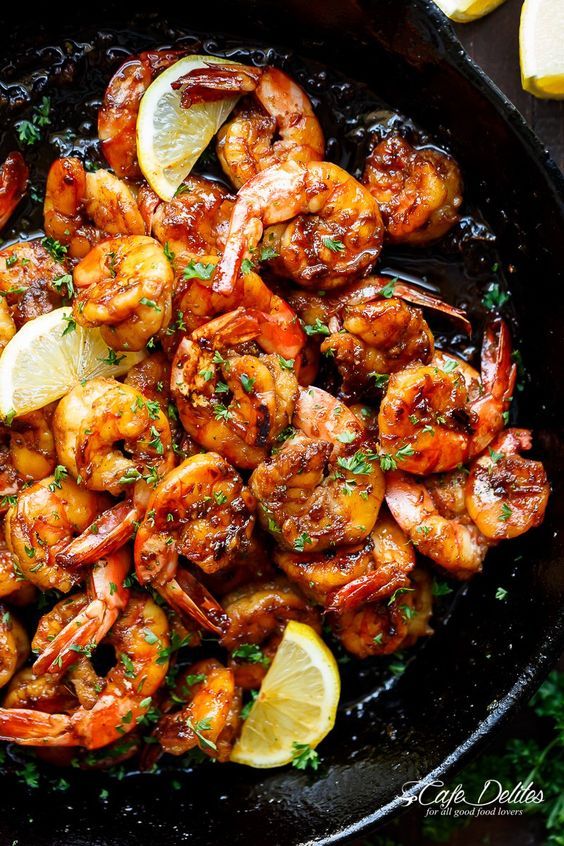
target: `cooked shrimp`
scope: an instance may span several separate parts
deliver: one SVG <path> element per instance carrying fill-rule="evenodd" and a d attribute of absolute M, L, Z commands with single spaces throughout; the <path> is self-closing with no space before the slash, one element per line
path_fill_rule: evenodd
<path fill-rule="evenodd" d="M 172 88 L 182 88 L 182 104 L 186 109 L 193 103 L 208 101 L 236 93 L 252 94 L 259 109 L 241 109 L 236 116 L 222 127 L 217 137 L 217 153 L 223 169 L 235 186 L 239 188 L 258 173 L 271 166 L 291 161 L 303 163 L 323 160 L 325 146 L 323 133 L 307 95 L 288 75 L 274 67 L 259 68 L 240 65 L 221 65 L 211 64 L 205 68 L 193 70 L 174 83 Z"/>
<path fill-rule="evenodd" d="M 511 360 L 511 344 L 508 328 L 501 319 L 488 324 L 482 350 L 482 371 L 481 382 L 474 370 L 451 356 L 447 365 L 443 357 L 437 361 L 437 365 L 414 365 L 391 375 L 379 412 L 380 443 L 392 466 L 400 462 L 403 470 L 421 475 L 451 470 L 483 451 L 504 426 L 504 413 L 508 408 L 516 377 L 516 369 Z M 472 372 L 476 379 L 469 379 Z"/>
<path fill-rule="evenodd" d="M 22 745 L 37 746 L 83 746 L 89 749 L 98 749 L 116 740 L 134 729 L 151 705 L 151 698 L 161 685 L 168 670 L 168 660 L 164 657 L 169 646 L 168 622 L 165 614 L 149 596 L 134 596 L 105 639 L 114 649 L 118 660 L 106 677 L 104 690 L 92 708 L 79 707 L 70 715 L 62 713 L 53 714 L 21 708 L 0 708 L 0 738 Z"/>
<path fill-rule="evenodd" d="M 356 607 L 361 601 L 366 602 L 373 592 L 381 593 L 383 586 L 393 585 L 392 592 L 406 584 L 406 577 L 415 565 L 415 555 L 411 542 L 384 508 L 380 513 L 370 536 L 361 544 L 324 551 L 320 553 L 295 553 L 277 549 L 274 553 L 274 559 L 290 580 L 298 584 L 303 593 L 317 602 L 336 611 Z"/>
<path fill-rule="evenodd" d="M 178 582 L 178 557 L 182 554 L 205 572 L 215 572 L 228 565 L 238 551 L 249 540 L 254 523 L 254 500 L 237 473 L 221 456 L 211 452 L 190 457 L 168 474 L 153 492 L 147 504 L 147 511 L 136 535 L 134 552 L 137 576 L 142 584 L 150 583 L 179 613 L 194 617 L 200 624 L 214 631 L 221 631 L 226 618 L 221 608 L 208 592 L 185 572 L 185 578 L 189 588 L 187 593 Z"/>
<path fill-rule="evenodd" d="M 90 650 L 104 638 L 120 613 L 126 607 L 130 592 L 122 586 L 130 568 L 131 558 L 128 550 L 123 549 L 105 559 L 101 560 L 88 569 L 87 584 L 88 593 L 83 607 L 50 639 L 40 638 L 39 628 L 34 641 L 34 650 L 41 653 L 34 665 L 34 671 L 39 675 L 46 672 L 63 674 L 76 658 L 76 652 Z"/>
<path fill-rule="evenodd" d="M 177 272 L 181 272 L 191 259 L 204 260 L 210 256 L 218 256 L 224 244 L 235 199 L 218 183 L 198 176 L 188 176 L 182 184 L 180 192 L 169 202 L 163 202 L 147 187 L 141 188 L 139 194 L 139 204 L 144 215 L 148 230 L 161 244 L 166 245 Z"/>
<path fill-rule="evenodd" d="M 56 159 L 51 166 L 47 179 L 44 207 L 44 227 L 46 234 L 68 248 L 69 255 L 73 258 L 81 258 L 106 235 L 145 235 L 145 225 L 133 193 L 126 184 L 108 171 L 101 169 L 93 173 L 87 172 L 78 158 L 69 157 Z"/>
<path fill-rule="evenodd" d="M 223 605 L 229 621 L 228 628 L 222 638 L 222 645 L 231 652 L 237 652 L 238 648 L 250 645 L 260 646 L 259 661 L 254 655 L 247 660 L 244 654 L 233 656 L 231 662 L 237 684 L 246 689 L 258 687 L 279 644 L 287 624 L 291 620 L 297 620 L 313 627 L 316 631 L 320 632 L 321 626 L 319 614 L 296 588 L 282 576 L 267 582 L 253 581 L 225 596 L 223 600 Z"/>
<path fill-rule="evenodd" d="M 418 638 L 432 634 L 429 622 L 432 612 L 432 580 L 425 570 L 416 568 L 410 575 L 407 585 L 397 589 L 394 581 L 383 584 L 377 601 L 370 601 L 358 608 L 347 609 L 330 617 L 331 626 L 347 651 L 360 658 L 376 655 L 388 654 L 413 645 Z"/>
<path fill-rule="evenodd" d="M 172 269 L 162 247 L 153 239 L 147 236 L 130 236 L 106 240 L 94 247 L 74 269 L 74 282 L 80 291 L 73 304 L 73 316 L 79 324 L 88 327 L 100 326 L 103 339 L 113 349 L 141 350 L 152 335 L 168 325 L 171 317 L 171 296 L 173 277 Z"/>
<path fill-rule="evenodd" d="M 422 480 L 400 471 L 394 471 L 386 475 L 386 501 L 392 514 L 419 551 L 457 578 L 465 580 L 481 570 L 484 558 L 491 543 L 480 531 L 467 513 L 464 502 L 465 472 L 459 469 L 436 479 Z"/>
<path fill-rule="evenodd" d="M 74 388 L 59 403 L 53 421 L 57 453 L 60 461 L 75 478 L 80 477 L 86 487 L 94 491 L 107 491 L 117 497 L 132 485 L 154 476 L 153 485 L 173 466 L 174 459 L 171 447 L 170 427 L 167 419 L 159 407 L 147 402 L 143 394 L 131 387 L 112 379 L 98 377 Z"/>
<path fill-rule="evenodd" d="M 12 152 L 6 158 L 0 169 L 0 231 L 4 227 L 26 192 L 28 183 L 29 170 L 20 152 Z"/>
<path fill-rule="evenodd" d="M 248 310 L 241 308 L 215 319 L 196 330 L 179 345 L 172 367 L 171 388 L 184 428 L 200 444 L 223 455 L 238 467 L 252 468 L 265 458 L 269 447 L 273 445 L 291 420 L 298 391 L 298 383 L 291 364 L 276 354 L 258 356 L 235 353 L 233 347 L 257 337 L 260 333 L 260 320 Z"/>
<path fill-rule="evenodd" d="M 240 274 L 233 291 L 226 295 L 216 293 L 212 288 L 214 270 L 218 258 L 209 256 L 206 263 L 198 263 L 193 273 L 190 267 L 177 283 L 173 299 L 173 313 L 176 317 L 176 325 L 180 324 L 177 334 L 181 337 L 186 330 L 191 332 L 216 316 L 243 306 L 258 319 L 256 341 L 267 353 L 278 353 L 287 359 L 298 360 L 305 342 L 305 335 L 293 310 L 283 298 L 268 288 L 257 273 L 251 270 Z M 179 341 L 173 338 L 171 343 L 164 338 L 165 348 L 175 347 Z M 211 277 L 204 280 L 203 275 Z M 170 327 L 166 334 L 172 333 Z"/>
<path fill-rule="evenodd" d="M 48 406 L 42 409 L 22 415 L 14 420 L 10 428 L 10 455 L 15 470 L 23 481 L 39 480 L 49 475 L 55 470 L 56 458 L 54 437 L 51 428 L 51 423 L 54 406 Z"/>
<path fill-rule="evenodd" d="M 146 51 L 127 59 L 114 74 L 106 89 L 101 108 L 98 114 L 98 132 L 104 156 L 117 175 L 123 178 L 135 180 L 140 178 L 141 174 L 137 159 L 136 136 L 136 124 L 140 101 L 145 91 L 157 75 L 184 55 L 185 51 L 173 50 Z"/>
<path fill-rule="evenodd" d="M 4 687 L 12 678 L 16 672 L 27 659 L 30 653 L 30 643 L 26 631 L 20 622 L 14 617 L 13 612 L 9 611 L 5 605 L 0 604 L 0 687 Z"/>
<path fill-rule="evenodd" d="M 5 709 L 22 709 L 37 710 L 49 713 L 71 712 L 79 705 L 78 700 L 70 685 L 53 676 L 45 675 L 38 677 L 34 675 L 32 667 L 25 667 L 17 672 L 13 677 L 4 695 L 1 706 Z"/>
<path fill-rule="evenodd" d="M 198 662 L 190 667 L 179 677 L 175 689 L 175 701 L 186 701 L 181 709 L 173 713 L 167 713 L 159 721 L 154 733 L 165 752 L 175 755 L 181 755 L 196 747 L 209 757 L 227 760 L 229 749 L 221 740 L 221 736 L 227 725 L 236 693 L 233 671 L 225 667 L 213 657 Z"/>
<path fill-rule="evenodd" d="M 54 309 L 61 305 L 61 292 L 59 287 L 67 272 L 63 264 L 55 260 L 39 240 L 14 243 L 0 251 L 0 296 L 9 307 L 10 316 L 17 330 L 29 320 Z M 5 331 L 10 332 L 10 321 Z"/>
<path fill-rule="evenodd" d="M 265 225 L 292 221 L 284 229 L 276 246 L 279 256 L 276 260 L 282 273 L 289 276 L 301 285 L 328 288 L 337 287 L 368 271 L 378 257 L 382 245 L 383 227 L 377 203 L 365 188 L 349 174 L 336 165 L 325 162 L 311 162 L 307 165 L 290 162 L 268 168 L 246 183 L 239 192 L 232 216 L 224 252 L 214 277 L 214 289 L 222 294 L 233 291 L 244 257 L 251 254 L 259 242 Z"/>
<path fill-rule="evenodd" d="M 44 591 L 55 587 L 66 593 L 80 579 L 56 562 L 56 556 L 68 545 L 72 538 L 86 529 L 109 504 L 106 497 L 80 487 L 70 478 L 63 478 L 59 475 L 48 477 L 24 489 L 19 495 L 16 504 L 11 506 L 6 515 L 5 522 L 6 541 L 11 552 L 16 556 L 19 568 L 26 579 Z"/>
<path fill-rule="evenodd" d="M 532 432 L 524 429 L 508 429 L 501 433 L 490 446 L 488 453 L 481 456 L 472 464 L 466 485 L 465 502 L 469 514 L 482 534 L 495 541 L 516 537 L 541 524 L 546 510 L 550 489 L 545 470 L 541 462 L 522 457 L 519 453 L 532 447 Z"/>
<path fill-rule="evenodd" d="M 376 521 L 384 493 L 384 478 L 374 454 L 365 438 L 363 427 L 346 407 L 321 389 L 312 387 L 301 390 L 292 422 L 301 432 L 287 439 L 279 451 L 256 468 L 250 478 L 250 487 L 258 502 L 261 521 L 285 549 L 313 552 L 341 545 L 358 543 L 369 535 Z"/>
<path fill-rule="evenodd" d="M 7 344 L 16 333 L 16 326 L 6 299 L 0 294 L 0 354 L 2 353 Z"/>
<path fill-rule="evenodd" d="M 363 181 L 380 206 L 388 238 L 392 241 L 425 244 L 441 237 L 458 221 L 458 210 L 462 202 L 462 182 L 459 169 L 455 161 L 443 152 L 431 148 L 419 149 L 413 147 L 399 135 L 393 135 L 378 144 L 369 155 L 366 164 Z"/>

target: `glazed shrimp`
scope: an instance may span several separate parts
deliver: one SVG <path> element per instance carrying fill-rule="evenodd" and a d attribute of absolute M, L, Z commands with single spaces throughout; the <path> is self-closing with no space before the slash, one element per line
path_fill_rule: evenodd
<path fill-rule="evenodd" d="M 251 474 L 250 487 L 259 503 L 259 514 L 262 523 L 285 549 L 313 552 L 341 545 L 358 543 L 369 535 L 376 521 L 384 493 L 384 477 L 364 434 L 364 429 L 355 416 L 341 403 L 317 387 L 300 390 L 292 423 L 301 432 L 288 439 L 277 453 L 259 465 Z"/>
<path fill-rule="evenodd" d="M 386 234 L 390 241 L 417 244 L 426 244 L 443 236 L 458 220 L 458 210 L 462 202 L 462 183 L 460 171 L 455 161 L 443 152 L 431 148 L 416 149 L 399 135 L 393 135 L 376 145 L 367 159 L 363 181 L 380 206 L 386 229 Z"/>
<path fill-rule="evenodd" d="M 30 643 L 26 631 L 22 625 L 5 605 L 0 604 L 0 688 L 5 686 L 12 678 L 16 672 L 27 659 L 30 653 Z"/>
<path fill-rule="evenodd" d="M 150 496 L 145 517 L 136 535 L 134 553 L 137 576 L 142 584 L 150 583 L 179 613 L 192 617 L 206 628 L 220 632 L 226 621 L 222 608 L 186 571 L 184 577 L 189 591 L 182 589 L 177 572 L 179 555 L 183 555 L 204 571 L 213 573 L 228 565 L 250 537 L 254 523 L 254 500 L 237 473 L 221 456 L 211 452 L 190 457 L 167 475 Z"/>
<path fill-rule="evenodd" d="M 189 270 L 177 280 L 173 301 L 173 320 L 181 327 L 175 331 L 180 338 L 186 330 L 192 332 L 215 317 L 242 306 L 257 318 L 258 331 L 255 339 L 262 349 L 269 353 L 277 353 L 287 359 L 298 360 L 305 344 L 305 335 L 294 311 L 282 297 L 272 291 L 262 280 L 258 273 L 251 270 L 240 274 L 232 293 L 225 295 L 216 293 L 212 288 L 214 272 L 218 259 L 212 256 L 195 267 L 201 272 L 199 276 Z M 166 350 L 176 347 L 178 340 L 173 337 L 175 333 L 168 329 L 163 341 Z"/>
<path fill-rule="evenodd" d="M 54 437 L 51 427 L 54 406 L 49 406 L 42 409 L 22 415 L 14 420 L 10 428 L 10 455 L 15 470 L 23 481 L 39 480 L 49 475 L 54 471 L 56 463 L 56 457 Z"/>
<path fill-rule="evenodd" d="M 315 286 L 327 289 L 339 286 L 368 271 L 378 257 L 382 246 L 383 228 L 378 205 L 368 191 L 349 174 L 336 165 L 325 162 L 311 162 L 307 165 L 290 162 L 265 169 L 244 185 L 238 194 L 223 255 L 214 277 L 214 291 L 226 293 L 233 291 L 244 257 L 251 254 L 259 242 L 265 225 L 292 221 L 284 229 L 274 246 L 279 256 L 276 260 L 282 273 L 305 287 Z"/>
<path fill-rule="evenodd" d="M 8 548 L 16 556 L 19 569 L 24 577 L 42 590 L 56 588 L 66 593 L 79 581 L 78 577 L 59 565 L 56 560 L 57 554 L 66 548 L 70 541 L 93 523 L 95 519 L 109 504 L 107 497 L 78 486 L 72 479 L 50 476 L 21 491 L 15 505 L 10 506 L 5 519 L 5 532 Z"/>
<path fill-rule="evenodd" d="M 174 50 L 145 51 L 137 56 L 129 57 L 115 72 L 106 89 L 101 108 L 98 113 L 98 132 L 104 156 L 117 175 L 123 178 L 137 180 L 141 175 L 137 159 L 136 136 L 136 124 L 140 101 L 145 91 L 156 76 L 184 55 L 184 51 Z"/>
<path fill-rule="evenodd" d="M 491 541 L 483 535 L 467 513 L 464 502 L 465 472 L 459 469 L 437 479 L 421 480 L 401 471 L 394 471 L 386 475 L 386 502 L 393 516 L 415 545 L 418 551 L 432 560 L 455 577 L 464 580 L 480 571 Z"/>
<path fill-rule="evenodd" d="M 406 577 L 415 567 L 415 555 L 411 542 L 386 510 L 382 508 L 370 536 L 361 544 L 324 551 L 320 553 L 295 553 L 277 549 L 274 553 L 274 559 L 290 580 L 298 585 L 304 594 L 332 611 L 351 609 L 373 597 L 374 592 L 379 595 L 384 587 L 392 591 L 407 585 Z"/>
<path fill-rule="evenodd" d="M 7 344 L 16 333 L 16 326 L 6 299 L 0 295 L 0 354 L 2 353 Z"/>
<path fill-rule="evenodd" d="M 357 657 L 364 658 L 373 655 L 389 654 L 412 645 L 421 637 L 431 635 L 433 631 L 429 624 L 432 611 L 432 581 L 428 573 L 421 568 L 416 568 L 410 575 L 407 584 L 399 588 L 395 587 L 396 582 L 384 582 L 379 593 L 375 589 L 371 597 L 378 600 L 366 602 L 359 607 L 340 609 L 338 613 L 329 615 L 330 624 L 334 632 L 348 651 Z"/>
<path fill-rule="evenodd" d="M 268 449 L 290 422 L 298 392 L 298 383 L 290 362 L 274 354 L 262 356 L 235 353 L 232 347 L 256 338 L 260 333 L 260 320 L 250 312 L 241 308 L 213 320 L 194 332 L 179 345 L 172 366 L 171 388 L 184 428 L 200 444 L 223 455 L 238 467 L 253 468 L 266 457 Z"/>
<path fill-rule="evenodd" d="M 67 271 L 64 264 L 54 259 L 40 240 L 14 243 L 0 251 L 0 296 L 9 308 L 9 315 L 16 329 L 20 328 L 24 323 L 61 305 L 61 290 L 57 283 L 64 278 Z M 10 333 L 10 322 L 7 326 Z"/>
<path fill-rule="evenodd" d="M 524 429 L 508 429 L 501 433 L 492 443 L 487 454 L 482 455 L 472 464 L 465 488 L 465 504 L 470 516 L 482 534 L 495 541 L 516 537 L 541 524 L 546 510 L 550 488 L 544 467 L 540 462 L 523 457 L 519 453 L 530 449 L 532 445 L 532 432 Z"/>
<path fill-rule="evenodd" d="M 77 614 L 66 622 L 52 639 L 38 639 L 37 634 L 34 643 L 34 650 L 41 652 L 34 665 L 34 671 L 38 676 L 44 673 L 63 674 L 76 659 L 76 654 L 81 650 L 90 650 L 104 638 L 120 613 L 126 607 L 129 597 L 129 591 L 122 586 L 130 568 L 131 560 L 129 551 L 123 549 L 105 559 L 100 560 L 89 569 L 87 576 L 87 594 L 84 605 Z"/>
<path fill-rule="evenodd" d="M 173 713 L 167 713 L 159 720 L 154 734 L 165 752 L 175 755 L 181 755 L 196 747 L 209 757 L 227 760 L 232 743 L 225 743 L 222 735 L 226 729 L 230 729 L 228 722 L 237 694 L 232 670 L 223 666 L 220 662 L 213 658 L 207 658 L 189 667 L 179 678 L 174 691 L 176 701 L 186 701 L 181 709 Z"/>
<path fill-rule="evenodd" d="M 70 685 L 51 675 L 35 676 L 31 667 L 24 667 L 13 676 L 3 697 L 2 704 L 3 709 L 21 709 L 38 710 L 49 713 L 72 712 L 79 704 L 77 698 Z"/>
<path fill-rule="evenodd" d="M 228 627 L 222 638 L 222 645 L 232 652 L 245 645 L 260 645 L 263 659 L 247 661 L 243 655 L 231 657 L 231 666 L 234 671 L 236 683 L 245 689 L 258 688 L 277 649 L 287 624 L 292 619 L 311 625 L 319 633 L 321 626 L 319 614 L 298 590 L 283 577 L 279 577 L 270 581 L 262 582 L 253 581 L 225 596 L 223 600 L 223 605 L 229 621 Z"/>
<path fill-rule="evenodd" d="M 311 161 L 321 161 L 324 157 L 325 144 L 322 130 L 306 93 L 285 72 L 273 67 L 258 68 L 241 65 L 211 65 L 191 71 L 171 86 L 182 90 L 182 105 L 186 108 L 195 103 L 218 99 L 229 93 L 252 94 L 259 109 L 241 109 L 235 118 L 224 124 L 217 136 L 217 154 L 224 171 L 238 189 L 258 173 L 271 166 L 291 161 L 305 164 Z"/>
<path fill-rule="evenodd" d="M 88 327 L 100 326 L 103 339 L 112 349 L 141 350 L 152 335 L 168 325 L 171 317 L 172 268 L 160 244 L 150 237 L 140 235 L 108 239 L 94 247 L 74 269 L 74 281 L 80 291 L 73 304 L 73 315 L 78 324 Z"/>
<path fill-rule="evenodd" d="M 486 329 L 482 351 L 482 371 L 481 380 L 472 368 L 451 356 L 446 366 L 444 357 L 439 358 L 436 365 L 412 366 L 391 375 L 380 409 L 378 420 L 382 452 L 390 457 L 391 466 L 400 462 L 403 470 L 421 475 L 451 470 L 483 451 L 504 426 L 504 413 L 508 408 L 516 377 L 516 366 L 511 360 L 511 345 L 508 327 L 499 319 L 490 323 Z"/>
<path fill-rule="evenodd" d="M 29 175 L 29 170 L 20 152 L 12 152 L 7 157 L 0 169 L 0 230 L 2 230 L 26 193 Z"/>
<path fill-rule="evenodd" d="M 145 225 L 133 193 L 126 184 L 108 171 L 101 169 L 93 173 L 86 172 L 81 161 L 73 157 L 56 159 L 51 166 L 47 179 L 44 206 L 44 227 L 46 234 L 67 248 L 71 258 L 81 258 L 106 235 L 145 235 Z"/>
<path fill-rule="evenodd" d="M 0 708 L 0 738 L 22 745 L 35 746 L 83 746 L 88 749 L 97 749 L 107 745 L 136 728 L 137 722 L 149 709 L 152 696 L 160 687 L 168 670 L 168 660 L 164 657 L 169 646 L 168 622 L 165 614 L 149 596 L 133 596 L 122 614 L 112 628 L 106 640 L 115 650 L 118 660 L 106 677 L 104 689 L 93 708 L 87 709 L 83 705 L 70 714 L 57 713 L 53 714 L 21 708 Z"/>
<path fill-rule="evenodd" d="M 178 273 L 193 259 L 205 261 L 210 256 L 217 256 L 224 245 L 234 204 L 234 198 L 216 182 L 197 176 L 188 176 L 182 184 L 180 193 L 169 202 L 163 202 L 149 187 L 141 187 L 139 194 L 139 204 L 146 221 L 147 229 L 161 244 L 166 245 L 171 256 Z"/>

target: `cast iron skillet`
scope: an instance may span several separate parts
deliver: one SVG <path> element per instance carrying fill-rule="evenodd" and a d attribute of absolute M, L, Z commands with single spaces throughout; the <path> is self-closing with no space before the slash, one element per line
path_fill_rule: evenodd
<path fill-rule="evenodd" d="M 564 409 L 561 363 L 564 352 L 562 295 L 564 211 L 562 177 L 512 105 L 465 56 L 450 27 L 431 2 L 387 0 L 285 0 L 211 0 L 169 15 L 185 29 L 226 32 L 288 47 L 365 83 L 451 148 L 460 163 L 468 186 L 495 232 L 504 267 L 510 267 L 509 284 L 520 327 L 519 343 L 530 378 L 519 404 L 519 421 L 534 428 L 538 455 L 544 460 L 554 488 L 545 525 L 522 540 L 503 545 L 492 555 L 484 575 L 475 579 L 396 683 L 380 689 L 341 714 L 336 729 L 322 746 L 323 769 L 313 777 L 291 770 L 260 772 L 229 766 L 206 766 L 182 777 L 180 790 L 172 790 L 169 774 L 112 780 L 107 801 L 97 798 L 108 777 L 74 773 L 72 790 L 64 793 L 27 790 L 11 776 L 2 781 L 1 843 L 8 843 L 125 846 L 142 842 L 185 843 L 281 844 L 334 843 L 366 830 L 400 809 L 403 783 L 445 774 L 461 762 L 532 693 L 564 645 L 564 565 L 562 548 L 564 455 L 558 408 Z M 27 30 L 22 8 L 2 26 L 0 56 L 21 55 L 28 45 L 61 43 L 64 37 L 85 42 L 93 31 L 122 29 L 167 33 L 161 18 L 139 15 L 139 5 L 123 3 L 65 12 L 53 8 L 43 20 L 34 11 Z M 36 53 L 30 53 L 28 89 L 41 90 Z M 504 602 L 494 599 L 499 585 L 509 591 Z M 9 66 L 2 79 L 9 84 Z"/>

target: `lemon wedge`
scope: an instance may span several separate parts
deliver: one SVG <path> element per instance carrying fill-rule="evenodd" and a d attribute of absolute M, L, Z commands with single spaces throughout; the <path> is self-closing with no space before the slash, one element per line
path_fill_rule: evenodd
<path fill-rule="evenodd" d="M 449 18 L 457 22 L 469 22 L 487 15 L 504 2 L 504 0 L 435 0 L 436 4 Z"/>
<path fill-rule="evenodd" d="M 67 394 L 77 383 L 100 376 L 119 376 L 126 372 L 136 363 L 145 357 L 143 352 L 113 353 L 102 339 L 99 329 L 86 329 L 73 322 L 71 307 L 63 307 L 40 316 L 26 323 L 7 344 L 0 358 L 0 418 L 11 422 L 12 418 L 43 407 Z"/>
<path fill-rule="evenodd" d="M 564 4 L 563 0 L 525 0 L 522 10 L 520 28 L 520 57 L 522 84 L 524 89 L 539 98 L 564 99 Z"/>
<path fill-rule="evenodd" d="M 290 763 L 296 755 L 296 745 L 315 747 L 334 726 L 340 691 L 340 676 L 334 656 L 320 637 L 310 626 L 290 620 L 272 663 L 263 681 L 258 695 L 244 724 L 242 732 L 231 753 L 230 761 L 258 768 L 278 767 Z"/>
<path fill-rule="evenodd" d="M 181 90 L 172 90 L 171 84 L 191 70 L 204 67 L 210 63 L 234 64 L 218 57 L 194 55 L 182 58 L 158 76 L 144 93 L 140 105 L 137 122 L 137 151 L 140 168 L 151 187 L 164 201 L 170 201 L 178 188 L 229 114 L 237 101 L 238 96 L 231 96 L 215 102 L 196 104 L 187 109 L 181 108 Z"/>

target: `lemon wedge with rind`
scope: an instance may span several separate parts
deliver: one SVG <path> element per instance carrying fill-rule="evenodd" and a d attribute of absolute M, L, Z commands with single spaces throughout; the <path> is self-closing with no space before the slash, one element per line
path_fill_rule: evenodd
<path fill-rule="evenodd" d="M 449 18 L 457 22 L 466 23 L 482 17 L 490 13 L 504 2 L 504 0 L 435 0 L 436 4 Z"/>
<path fill-rule="evenodd" d="M 524 90 L 539 98 L 550 99 L 564 99 L 564 50 L 562 45 L 564 37 L 564 2 L 560 0 L 525 0 L 522 10 L 520 28 L 520 58 L 522 83 Z"/>
<path fill-rule="evenodd" d="M 111 354 L 98 329 L 86 329 L 73 322 L 71 307 L 63 307 L 40 316 L 26 323 L 7 344 L 0 358 L 0 419 L 10 420 L 14 417 L 33 411 L 61 398 L 80 382 L 100 376 L 111 377 L 122 375 L 146 356 L 143 352 Z"/>
<path fill-rule="evenodd" d="M 340 693 L 340 676 L 335 658 L 321 638 L 310 626 L 290 620 L 272 663 L 263 681 L 258 695 L 243 726 L 242 732 L 231 753 L 230 761 L 258 768 L 269 768 L 282 766 L 291 762 L 295 755 L 295 744 L 305 744 L 314 749 L 334 726 Z"/>
<path fill-rule="evenodd" d="M 165 201 L 170 201 L 182 182 L 190 172 L 199 157 L 230 113 L 239 97 L 231 96 L 215 102 L 196 104 L 187 109 L 181 107 L 181 90 L 173 90 L 171 84 L 192 70 L 205 67 L 211 63 L 236 64 L 218 57 L 194 55 L 184 57 L 169 67 L 153 81 L 141 99 L 137 122 L 137 154 L 140 167 L 151 188 Z"/>

